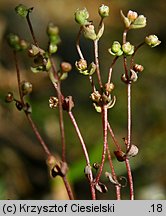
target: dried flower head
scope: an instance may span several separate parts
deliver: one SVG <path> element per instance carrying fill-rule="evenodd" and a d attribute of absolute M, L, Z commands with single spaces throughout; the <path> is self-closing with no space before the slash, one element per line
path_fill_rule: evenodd
<path fill-rule="evenodd" d="M 52 108 L 52 109 L 57 107 L 58 105 L 58 98 L 53 96 L 51 96 L 49 100 L 49 107 Z"/>

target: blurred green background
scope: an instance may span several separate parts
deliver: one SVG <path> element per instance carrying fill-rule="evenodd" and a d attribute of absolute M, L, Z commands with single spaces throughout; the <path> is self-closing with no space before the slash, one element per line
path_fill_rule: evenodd
<path fill-rule="evenodd" d="M 131 164 L 133 172 L 136 199 L 166 199 L 166 142 L 166 99 L 165 95 L 166 89 L 166 78 L 165 74 L 166 62 L 166 50 L 165 41 L 166 35 L 165 24 L 166 0 L 153 0 L 149 1 L 141 0 L 134 1 L 130 0 L 113 0 L 109 1 L 85 0 L 29 0 L 25 1 L 1 0 L 0 5 L 0 125 L 0 199 L 67 199 L 61 180 L 58 178 L 51 180 L 46 166 L 44 153 L 29 126 L 23 113 L 16 110 L 14 104 L 5 104 L 4 99 L 7 92 L 12 91 L 18 97 L 17 82 L 12 53 L 6 42 L 5 36 L 10 32 L 18 33 L 23 39 L 33 42 L 24 19 L 17 16 L 14 10 L 15 6 L 21 3 L 34 8 L 31 18 L 39 44 L 42 48 L 46 48 L 48 41 L 45 31 L 48 22 L 53 20 L 59 27 L 62 40 L 55 58 L 57 66 L 61 60 L 71 62 L 74 68 L 62 85 L 64 94 L 73 96 L 75 103 L 74 113 L 88 147 L 91 162 L 99 162 L 101 158 L 102 142 L 102 135 L 100 115 L 94 111 L 92 104 L 89 98 L 91 90 L 87 79 L 79 74 L 75 69 L 74 64 L 78 57 L 75 46 L 76 37 L 79 27 L 74 20 L 73 14 L 76 9 L 86 7 L 90 13 L 90 17 L 96 25 L 99 21 L 98 8 L 102 2 L 110 7 L 110 16 L 105 23 L 105 31 L 100 43 L 100 60 L 103 79 L 106 79 L 112 58 L 107 50 L 114 40 L 122 41 L 123 24 L 120 17 L 120 8 L 126 14 L 129 9 L 134 10 L 147 17 L 147 27 L 143 29 L 129 32 L 128 40 L 137 45 L 144 40 L 145 35 L 154 34 L 158 35 L 162 43 L 159 47 L 152 49 L 144 45 L 136 56 L 136 61 L 144 66 L 144 70 L 139 78 L 138 82 L 133 85 L 132 109 L 133 113 L 133 143 L 139 147 L 139 155 L 131 160 Z M 48 98 L 56 93 L 45 74 L 33 74 L 30 70 L 31 62 L 25 54 L 21 54 L 19 60 L 23 80 L 30 80 L 33 84 L 33 92 L 29 98 L 33 108 L 32 116 L 45 140 L 48 144 L 51 150 L 57 154 L 61 154 L 61 148 L 58 123 L 58 110 L 51 110 L 48 106 Z M 69 176 L 76 199 L 90 199 L 89 187 L 83 172 L 85 166 L 85 162 L 81 147 L 71 123 L 66 113 L 64 113 L 67 148 L 67 161 L 69 165 Z M 119 141 L 123 145 L 122 138 L 126 136 L 126 86 L 119 80 L 123 70 L 122 63 L 119 59 L 113 73 L 113 81 L 115 85 L 114 95 L 118 98 L 115 107 L 109 111 L 109 118 L 114 131 Z M 81 39 L 81 47 L 89 63 L 94 60 L 92 42 Z M 105 194 L 97 194 L 99 199 L 115 199 L 115 188 L 103 177 L 103 181 L 108 187 L 109 191 Z M 125 166 L 114 159 L 114 164 L 117 175 L 127 176 Z M 128 187 L 122 189 L 122 199 L 129 199 Z M 107 162 L 103 171 L 110 171 Z M 110 138 L 109 142 L 113 153 L 114 147 Z"/>

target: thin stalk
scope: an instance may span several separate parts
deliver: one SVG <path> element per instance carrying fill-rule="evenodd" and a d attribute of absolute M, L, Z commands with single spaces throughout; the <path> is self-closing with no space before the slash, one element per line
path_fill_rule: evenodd
<path fill-rule="evenodd" d="M 64 184 L 68 194 L 70 200 L 74 200 L 74 197 L 69 183 L 65 175 L 63 178 L 62 176 Z"/>
<path fill-rule="evenodd" d="M 131 146 L 131 133 L 132 121 L 131 104 L 131 83 L 129 79 L 128 71 L 127 66 L 127 59 L 124 55 L 124 66 L 126 77 L 128 81 L 127 86 L 127 141 L 126 150 L 129 150 Z M 128 176 L 130 191 L 130 199 L 133 200 L 134 198 L 134 190 L 133 183 L 132 174 L 130 166 L 130 163 L 128 158 L 126 158 L 125 162 Z M 129 29 L 125 29 L 123 33 L 123 43 L 126 43 L 127 33 Z M 141 43 L 140 46 L 142 46 Z M 133 61 L 132 59 L 131 62 Z M 131 65 L 130 66 L 131 68 Z"/>
<path fill-rule="evenodd" d="M 62 152 L 62 161 L 64 161 L 65 163 L 66 159 L 66 145 L 65 136 L 64 121 L 63 115 L 62 100 L 61 96 L 58 92 L 58 98 L 59 104 L 58 102 L 59 114 L 59 118 L 60 130 L 61 136 Z M 59 91 L 61 89 L 60 84 L 60 82 L 58 82 L 58 87 Z"/>
<path fill-rule="evenodd" d="M 134 62 L 134 57 L 140 47 L 141 47 L 146 43 L 144 42 L 143 42 L 139 44 L 135 49 L 133 54 L 131 58 L 130 65 L 130 69 L 132 69 Z"/>
<path fill-rule="evenodd" d="M 99 85 L 101 89 L 103 88 L 103 84 L 102 83 L 100 71 L 99 64 L 98 49 L 98 39 L 97 39 L 95 40 L 94 41 L 94 51 L 95 59 L 96 69 L 98 81 Z"/>
<path fill-rule="evenodd" d="M 30 13 L 29 11 L 26 17 L 27 22 L 32 36 L 34 43 L 37 47 L 39 47 L 38 44 L 38 43 L 35 36 L 32 25 L 30 19 Z"/>
<path fill-rule="evenodd" d="M 124 66 L 126 79 L 129 80 L 128 70 L 127 65 L 127 59 L 125 55 L 124 57 Z M 126 42 L 127 34 L 129 29 L 127 28 L 126 28 L 123 33 L 123 44 L 127 43 Z"/>
<path fill-rule="evenodd" d="M 42 138 L 37 128 L 30 115 L 30 114 L 25 111 L 24 112 L 25 114 L 32 128 L 32 129 L 34 132 L 39 142 L 42 146 L 45 152 L 48 156 L 51 155 L 51 154 L 46 144 Z M 14 52 L 14 59 L 17 75 L 17 79 L 19 91 L 20 99 L 23 106 L 25 105 L 24 99 L 22 94 L 21 87 L 21 81 L 20 72 L 18 64 L 17 56 L 15 50 Z"/>
<path fill-rule="evenodd" d="M 111 154 L 109 150 L 109 146 L 107 144 L 107 153 L 110 166 L 112 174 L 113 179 L 116 181 L 117 181 L 117 178 L 113 164 Z M 115 185 L 116 193 L 117 200 L 121 200 L 121 186 L 119 185 Z"/>
<path fill-rule="evenodd" d="M 133 181 L 132 174 L 130 166 L 129 159 L 126 158 L 125 162 L 128 176 L 130 191 L 130 200 L 134 200 L 134 192 Z"/>
<path fill-rule="evenodd" d="M 89 76 L 89 79 L 92 89 L 93 92 L 96 91 L 95 85 L 94 84 L 93 77 L 91 76 Z"/>
<path fill-rule="evenodd" d="M 30 125 L 31 125 L 32 129 L 34 132 L 38 140 L 42 146 L 45 152 L 49 157 L 51 154 L 46 144 L 42 138 L 37 128 L 30 115 L 31 114 L 27 114 L 25 111 L 25 113 Z"/>
<path fill-rule="evenodd" d="M 17 77 L 18 88 L 19 92 L 20 100 L 23 105 L 25 105 L 24 102 L 23 95 L 21 89 L 21 82 L 20 73 L 19 69 L 17 56 L 16 51 L 13 51 L 14 60 L 16 69 Z"/>
<path fill-rule="evenodd" d="M 106 155 L 107 149 L 107 144 L 108 146 L 107 139 L 107 126 L 108 118 L 107 120 L 108 111 L 106 106 L 104 105 L 102 108 L 102 116 L 103 132 L 103 150 L 102 154 L 101 165 L 100 165 L 98 174 L 97 174 L 95 182 L 98 183 L 100 179 L 104 165 Z"/>
<path fill-rule="evenodd" d="M 112 73 L 113 67 L 115 64 L 118 58 L 118 56 L 116 56 L 113 60 L 109 70 L 108 79 L 107 83 L 110 84 L 111 80 Z"/>
<path fill-rule="evenodd" d="M 117 149 L 121 151 L 121 148 L 118 142 L 112 129 L 109 122 L 108 123 L 108 129 L 110 133 L 112 139 L 114 143 L 117 148 Z"/>
<path fill-rule="evenodd" d="M 75 129 L 81 144 L 83 152 L 85 157 L 87 167 L 88 166 L 90 166 L 90 161 L 89 156 L 86 145 L 84 141 L 78 126 L 76 121 L 74 117 L 72 112 L 70 110 L 68 113 L 72 123 Z M 94 201 L 96 198 L 96 193 L 93 182 L 93 175 L 91 171 L 90 170 L 89 180 L 91 192 L 92 198 Z"/>
<path fill-rule="evenodd" d="M 50 59 L 52 67 L 53 73 L 52 72 L 48 72 L 50 73 L 49 76 L 56 90 L 58 97 L 58 101 L 59 117 L 60 132 L 61 136 L 62 152 L 62 161 L 66 162 L 66 148 L 65 133 L 64 120 L 63 116 L 62 99 L 63 97 L 61 91 L 61 84 L 58 76 L 56 70 L 54 63 L 51 57 L 50 58 Z"/>
<path fill-rule="evenodd" d="M 77 51 L 80 57 L 80 59 L 84 59 L 84 57 L 81 50 L 80 45 L 80 38 L 83 28 L 84 27 L 80 27 L 80 29 L 78 33 L 76 41 L 76 45 Z"/>
<path fill-rule="evenodd" d="M 127 110 L 128 118 L 127 116 L 128 122 L 128 128 L 127 143 L 127 150 L 130 148 L 131 144 L 131 137 L 132 123 L 132 119 L 131 104 L 131 83 L 128 83 L 127 86 Z"/>

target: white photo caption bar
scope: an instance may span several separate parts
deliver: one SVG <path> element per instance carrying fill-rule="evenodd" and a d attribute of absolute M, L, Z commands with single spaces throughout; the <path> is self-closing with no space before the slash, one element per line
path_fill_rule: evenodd
<path fill-rule="evenodd" d="M 71 201 L 65 200 L 59 201 L 61 200 L 0 200 L 0 215 L 3 216 L 13 215 L 20 216 L 38 216 L 36 215 L 43 216 L 50 216 L 54 215 L 66 216 L 67 214 L 72 215 L 77 215 L 82 216 L 87 215 L 104 216 L 119 216 L 123 215 L 132 216 L 138 214 L 142 216 L 166 216 L 166 200 L 157 200 L 129 201 L 123 200 L 125 201 L 107 200 L 99 200 L 95 201 L 89 200 L 75 200 Z"/>

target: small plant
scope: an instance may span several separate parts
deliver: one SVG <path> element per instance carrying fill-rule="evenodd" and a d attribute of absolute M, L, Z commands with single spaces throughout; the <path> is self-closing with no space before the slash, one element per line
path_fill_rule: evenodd
<path fill-rule="evenodd" d="M 103 4 L 99 8 L 98 12 L 100 17 L 100 21 L 96 29 L 90 18 L 89 11 L 85 8 L 81 9 L 77 9 L 74 15 L 75 20 L 78 24 L 78 34 L 76 38 L 76 46 L 79 57 L 75 63 L 76 70 L 86 79 L 88 79 L 91 87 L 90 98 L 94 107 L 94 111 L 98 112 L 102 119 L 103 139 L 103 149 L 101 153 L 100 163 L 91 163 L 88 152 L 88 147 L 85 142 L 73 113 L 74 103 L 73 97 L 69 95 L 65 96 L 61 87 L 61 84 L 68 76 L 73 68 L 69 62 L 61 62 L 59 70 L 55 64 L 54 55 L 58 51 L 58 46 L 61 41 L 58 28 L 53 22 L 49 23 L 47 27 L 48 45 L 47 50 L 43 50 L 36 39 L 30 17 L 33 9 L 20 4 L 15 9 L 16 13 L 27 21 L 33 42 L 27 42 L 15 34 L 11 33 L 7 37 L 9 45 L 13 49 L 13 53 L 16 70 L 19 95 L 17 99 L 12 92 L 8 92 L 5 101 L 9 103 L 13 102 L 18 110 L 24 112 L 30 125 L 43 149 L 46 155 L 47 164 L 52 178 L 56 178 L 56 176 L 60 176 L 63 180 L 69 199 L 75 199 L 72 190 L 67 178 L 68 170 L 70 173 L 70 167 L 68 168 L 66 157 L 65 127 L 63 113 L 67 113 L 74 127 L 81 145 L 85 160 L 85 166 L 84 173 L 89 184 L 92 199 L 97 199 L 96 195 L 96 191 L 103 193 L 108 191 L 107 186 L 102 183 L 101 177 L 103 175 L 103 168 L 106 160 L 109 160 L 110 169 L 105 173 L 105 177 L 108 178 L 109 182 L 115 186 L 116 190 L 116 196 L 117 200 L 121 200 L 121 188 L 129 184 L 130 192 L 130 199 L 134 200 L 134 189 L 132 173 L 130 166 L 130 160 L 138 154 L 138 147 L 132 141 L 132 113 L 131 102 L 132 94 L 131 90 L 134 84 L 142 74 L 143 66 L 135 62 L 135 55 L 142 46 L 146 44 L 153 48 L 161 43 L 156 35 L 149 35 L 136 46 L 129 42 L 127 37 L 130 30 L 137 30 L 146 26 L 146 17 L 143 15 L 138 15 L 137 12 L 129 10 L 126 16 L 121 10 L 120 13 L 121 17 L 124 24 L 124 28 L 122 36 L 122 42 L 115 40 L 112 45 L 107 51 L 114 57 L 109 68 L 107 80 L 103 81 L 102 71 L 100 70 L 99 49 L 99 42 L 102 38 L 105 26 L 104 21 L 109 15 L 109 7 Z M 33 59 L 34 64 L 31 68 L 32 73 L 47 73 L 50 80 L 56 91 L 56 95 L 49 97 L 49 108 L 59 110 L 59 123 L 61 138 L 62 154 L 59 160 L 55 155 L 58 153 L 52 153 L 40 134 L 31 116 L 32 110 L 31 105 L 27 102 L 26 98 L 32 91 L 32 86 L 31 82 L 22 80 L 21 73 L 18 62 L 18 57 L 17 53 L 28 49 L 29 58 Z M 123 139 L 125 145 L 121 146 L 115 135 L 108 117 L 112 108 L 116 108 L 116 97 L 113 92 L 115 87 L 112 78 L 114 67 L 120 57 L 123 59 L 121 81 L 126 85 L 127 93 L 127 134 Z M 94 62 L 88 63 L 88 59 L 85 59 L 80 44 L 80 38 L 82 35 L 93 42 L 94 56 Z M 113 153 L 118 161 L 125 163 L 128 177 L 117 176 L 112 159 Z M 108 142 L 108 135 L 110 135 L 115 146 L 115 150 L 110 149 Z"/>

